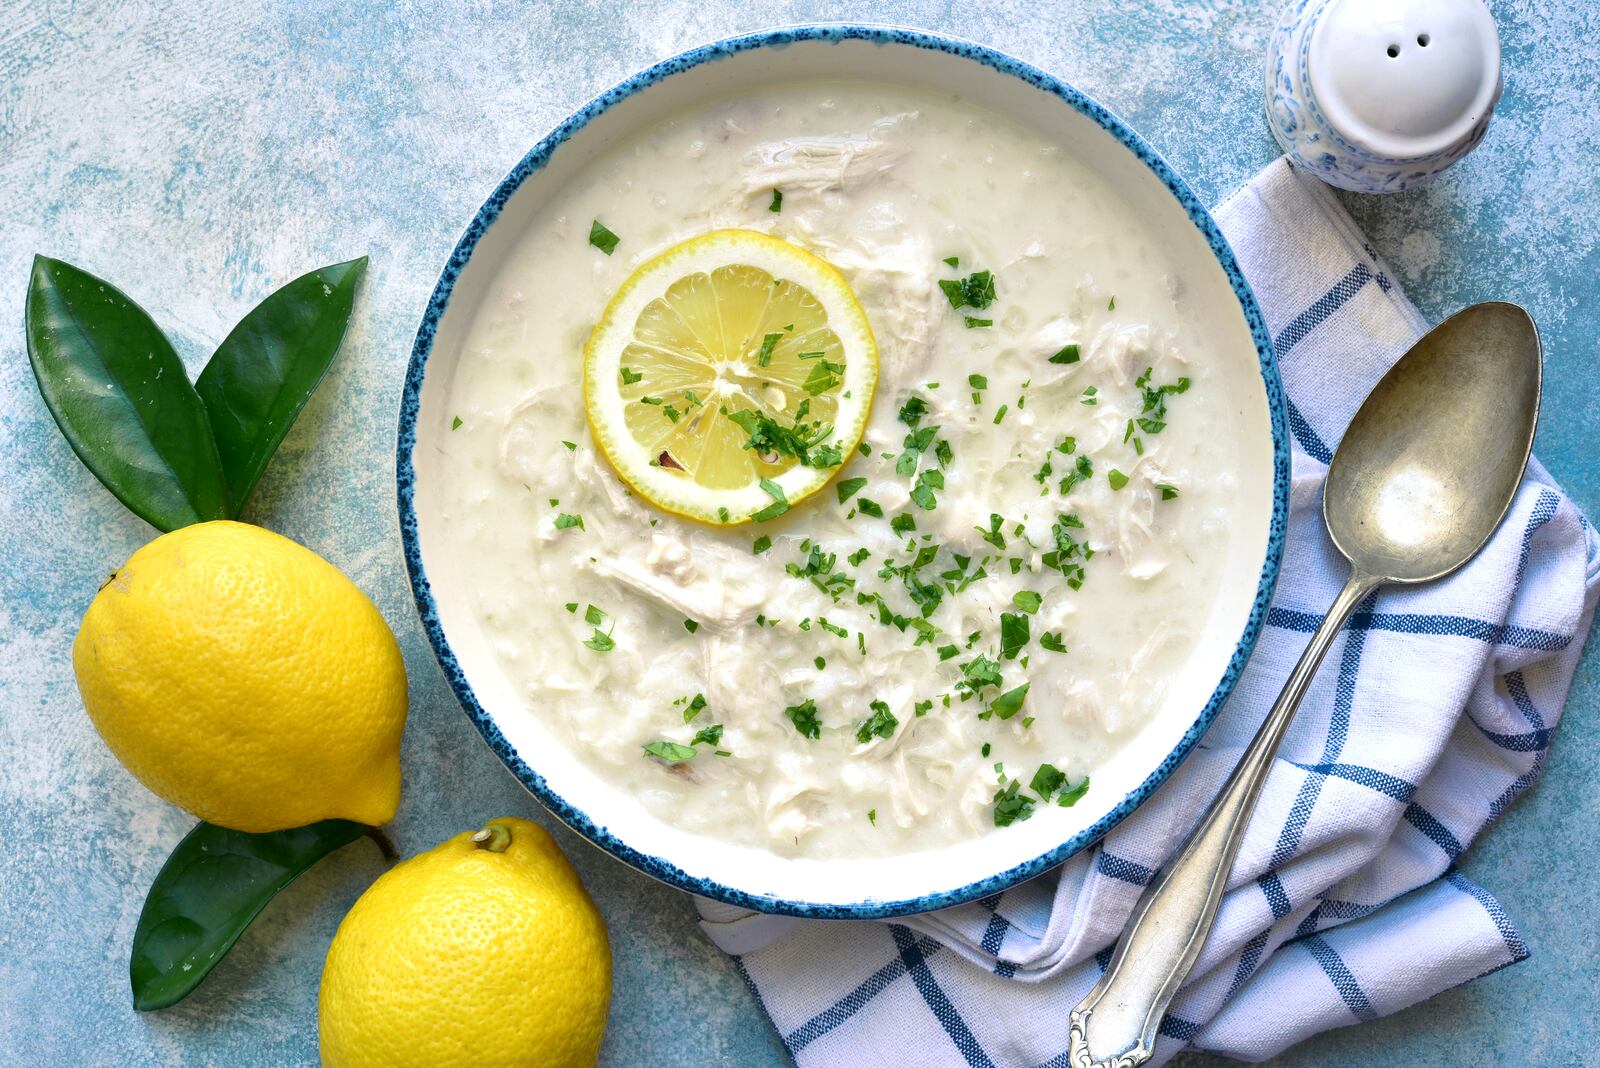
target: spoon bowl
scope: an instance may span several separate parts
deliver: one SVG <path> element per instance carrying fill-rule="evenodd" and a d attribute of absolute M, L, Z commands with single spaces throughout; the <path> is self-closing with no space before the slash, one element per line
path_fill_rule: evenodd
<path fill-rule="evenodd" d="M 1387 582 L 1414 583 L 1437 579 L 1463 565 L 1483 546 L 1509 507 L 1531 451 L 1537 419 L 1542 373 L 1541 347 L 1534 322 L 1525 310 L 1512 303 L 1486 302 L 1467 307 L 1437 326 L 1415 345 L 1382 378 L 1351 423 L 1326 475 L 1323 514 L 1332 540 L 1358 571 Z"/>

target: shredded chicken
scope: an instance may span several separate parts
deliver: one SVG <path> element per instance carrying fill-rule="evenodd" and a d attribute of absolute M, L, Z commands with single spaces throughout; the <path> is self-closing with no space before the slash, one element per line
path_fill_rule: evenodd
<path fill-rule="evenodd" d="M 799 193 L 819 194 L 832 191 L 855 190 L 888 172 L 908 151 L 901 139 L 917 117 L 917 112 L 906 112 L 879 120 L 863 133 L 817 138 L 794 138 L 763 145 L 747 157 L 742 186 L 746 195 L 767 196 L 775 188 L 781 188 L 787 197 Z"/>
<path fill-rule="evenodd" d="M 933 268 L 937 261 L 927 242 L 908 228 L 891 202 L 883 202 L 864 214 L 862 225 L 843 241 L 832 239 L 802 216 L 795 224 L 810 245 L 847 275 L 858 296 L 869 306 L 882 310 L 873 323 L 879 340 L 881 373 L 906 381 L 922 373 L 933 357 L 944 300 L 937 287 Z"/>
<path fill-rule="evenodd" d="M 619 553 L 598 555 L 587 561 L 588 568 L 598 575 L 615 579 L 676 614 L 717 630 L 734 630 L 752 624 L 764 601 L 764 591 L 760 584 L 751 582 L 722 543 L 710 542 L 692 548 L 664 533 L 652 535 L 642 556 L 636 557 Z"/>

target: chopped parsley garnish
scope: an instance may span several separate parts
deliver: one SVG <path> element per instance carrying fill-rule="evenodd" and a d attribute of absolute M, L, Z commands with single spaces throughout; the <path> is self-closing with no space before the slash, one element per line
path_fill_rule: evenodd
<path fill-rule="evenodd" d="M 576 450 L 577 446 L 574 442 L 563 440 L 562 445 L 566 447 L 569 452 Z"/>
<path fill-rule="evenodd" d="M 1038 612 L 1042 603 L 1042 596 L 1036 592 L 1028 590 L 1020 590 L 1013 595 L 1012 603 L 1021 610 L 1031 615 Z"/>
<path fill-rule="evenodd" d="M 1029 786 L 1045 803 L 1049 802 L 1051 796 L 1062 788 L 1067 781 L 1067 775 L 1048 763 L 1042 763 L 1033 776 Z"/>
<path fill-rule="evenodd" d="M 622 385 L 628 385 L 641 382 L 644 376 L 642 372 L 638 372 L 625 366 L 620 368 L 620 374 Z"/>
<path fill-rule="evenodd" d="M 728 522 L 730 518 L 730 515 L 726 507 L 718 507 L 718 516 L 720 521 L 724 523 Z"/>
<path fill-rule="evenodd" d="M 1081 359 L 1079 346 L 1075 343 L 1066 345 L 1048 359 L 1051 364 L 1075 364 Z"/>
<path fill-rule="evenodd" d="M 802 548 L 810 547 L 804 564 L 789 563 L 784 568 L 791 577 L 807 579 L 821 591 L 828 593 L 836 603 L 846 589 L 855 587 L 855 579 L 835 569 L 837 554 L 824 552 L 820 545 L 808 543 L 802 543 Z"/>
<path fill-rule="evenodd" d="M 1057 799 L 1057 804 L 1061 807 L 1071 807 L 1087 793 L 1090 785 L 1090 778 L 1086 775 L 1082 781 L 1060 794 Z"/>
<path fill-rule="evenodd" d="M 699 730 L 692 741 L 691 745 L 707 744 L 715 746 L 720 744 L 725 725 L 717 724 Z"/>
<path fill-rule="evenodd" d="M 796 730 L 804 737 L 814 740 L 820 737 L 821 725 L 814 700 L 809 698 L 798 705 L 786 707 L 784 711 Z"/>
<path fill-rule="evenodd" d="M 968 382 L 970 387 L 974 390 L 980 391 L 986 389 L 988 385 L 986 376 L 974 373 L 968 376 Z"/>
<path fill-rule="evenodd" d="M 866 498 L 862 498 L 858 500 L 857 509 L 863 514 L 877 518 L 883 518 L 883 511 L 881 506 L 876 502 Z"/>
<path fill-rule="evenodd" d="M 1108 473 L 1107 478 L 1112 490 L 1119 491 L 1127 485 L 1129 477 L 1118 469 L 1113 468 Z"/>
<path fill-rule="evenodd" d="M 867 558 L 871 555 L 870 550 L 864 547 L 860 547 L 849 555 L 847 559 L 852 566 L 858 566 Z"/>
<path fill-rule="evenodd" d="M 750 519 L 759 522 L 765 522 L 783 515 L 789 510 L 790 506 L 781 486 L 767 478 L 761 478 L 758 483 L 763 492 L 773 499 L 773 503 L 751 514 Z"/>
<path fill-rule="evenodd" d="M 833 431 L 832 424 L 804 422 L 809 402 L 804 402 L 797 411 L 794 425 L 787 428 L 764 413 L 755 410 L 723 411 L 726 416 L 749 435 L 744 447 L 760 454 L 788 455 L 796 458 L 802 466 L 817 468 L 836 467 L 843 461 L 842 452 L 837 444 L 823 444 Z"/>
<path fill-rule="evenodd" d="M 826 658 L 820 655 L 814 658 L 814 664 L 817 670 L 825 670 L 826 666 Z"/>
<path fill-rule="evenodd" d="M 817 621 L 819 626 L 823 629 L 839 637 L 848 637 L 849 631 L 845 628 L 831 623 L 824 617 L 819 617 Z"/>
<path fill-rule="evenodd" d="M 1031 796 L 1019 793 L 1019 781 L 1014 779 L 997 791 L 992 799 L 994 803 L 993 818 L 996 827 L 1006 827 L 1015 822 L 1025 821 L 1031 817 L 1036 802 Z"/>
<path fill-rule="evenodd" d="M 1176 486 L 1166 483 L 1157 483 L 1156 487 L 1160 492 L 1162 500 L 1169 500 L 1176 499 L 1179 495 L 1179 491 Z"/>
<path fill-rule="evenodd" d="M 690 723 L 707 705 L 707 701 L 703 693 L 696 693 L 694 697 L 689 700 L 684 710 L 683 717 L 685 723 Z"/>
<path fill-rule="evenodd" d="M 567 612 L 575 614 L 578 606 L 578 602 L 568 602 L 564 605 Z"/>
<path fill-rule="evenodd" d="M 1020 686 L 1005 692 L 990 705 L 989 711 L 1002 720 L 1009 720 L 1020 710 L 1030 687 L 1031 683 L 1025 683 Z"/>
<path fill-rule="evenodd" d="M 997 664 L 982 654 L 962 666 L 963 677 L 957 684 L 957 689 L 963 691 L 966 696 L 977 696 L 984 687 L 998 687 L 1002 680 Z"/>
<path fill-rule="evenodd" d="M 1030 625 L 1027 615 L 1011 613 L 1001 613 L 1001 656 L 1005 659 L 1014 659 L 1030 640 Z"/>
<path fill-rule="evenodd" d="M 757 365 L 764 367 L 769 365 L 773 351 L 777 342 L 783 338 L 783 332 L 770 332 L 764 334 L 757 358 Z"/>
<path fill-rule="evenodd" d="M 951 659 L 959 653 L 958 647 L 952 644 L 939 647 L 936 651 L 941 662 Z"/>
<path fill-rule="evenodd" d="M 463 422 L 459 416 L 455 416 L 452 421 L 451 428 L 452 431 L 459 429 Z"/>
<path fill-rule="evenodd" d="M 1091 406 L 1098 404 L 1098 388 L 1095 386 L 1088 386 L 1082 393 L 1080 399 L 1080 404 Z"/>
<path fill-rule="evenodd" d="M 914 430 L 928 411 L 927 403 L 919 396 L 914 394 L 902 405 L 898 413 L 898 419 Z"/>
<path fill-rule="evenodd" d="M 770 549 L 772 545 L 772 541 L 769 535 L 761 535 L 755 539 L 752 545 L 752 553 L 757 554 L 764 553 Z"/>
<path fill-rule="evenodd" d="M 585 622 L 592 626 L 598 626 L 605 618 L 605 612 L 591 604 L 586 607 L 585 616 Z"/>
<path fill-rule="evenodd" d="M 843 504 L 850 498 L 866 486 L 868 480 L 863 477 L 853 477 L 848 479 L 844 479 L 835 484 L 839 503 Z"/>
<path fill-rule="evenodd" d="M 909 499 L 922 510 L 931 511 L 937 507 L 937 499 L 934 492 L 934 485 L 929 476 L 937 476 L 939 472 L 923 472 L 918 481 L 909 494 Z M 938 486 L 942 489 L 942 476 L 939 476 Z"/>
<path fill-rule="evenodd" d="M 1180 377 L 1176 382 L 1164 385 L 1151 386 L 1153 368 L 1147 367 L 1134 384 L 1141 390 L 1143 406 L 1141 414 L 1136 420 L 1141 430 L 1149 434 L 1158 434 L 1166 427 L 1166 398 L 1172 395 L 1185 393 L 1192 383 L 1188 377 Z"/>
<path fill-rule="evenodd" d="M 933 700 L 928 700 L 919 701 L 914 704 L 914 713 L 916 717 L 923 717 L 933 708 Z"/>
<path fill-rule="evenodd" d="M 932 443 L 940 428 L 938 425 L 929 425 L 914 430 L 905 436 L 903 443 L 903 450 L 896 462 L 896 474 L 909 477 L 916 472 L 921 457 Z M 938 479 L 937 487 L 942 488 L 943 479 L 942 473 Z"/>
<path fill-rule="evenodd" d="M 1062 653 L 1067 651 L 1060 632 L 1044 632 L 1038 639 L 1039 645 L 1046 650 Z"/>
<path fill-rule="evenodd" d="M 583 642 L 584 646 L 599 652 L 609 652 L 615 648 L 615 643 L 610 634 L 602 631 L 595 627 L 591 638 Z"/>
<path fill-rule="evenodd" d="M 596 219 L 592 223 L 588 238 L 589 243 L 600 250 L 609 257 L 612 253 L 621 239 Z"/>
<path fill-rule="evenodd" d="M 581 515 L 575 515 L 564 513 L 559 513 L 553 522 L 556 529 L 561 530 L 575 527 L 581 530 L 585 530 L 584 523 Z"/>
<path fill-rule="evenodd" d="M 981 527 L 975 527 L 985 541 L 1003 550 L 1006 546 L 1004 535 L 999 531 L 1004 520 L 1002 516 L 996 513 L 991 513 L 988 530 Z"/>
<path fill-rule="evenodd" d="M 908 513 L 901 513 L 891 520 L 891 529 L 896 533 L 902 534 L 916 531 L 916 521 L 914 516 Z"/>
<path fill-rule="evenodd" d="M 807 378 L 801 386 L 811 397 L 836 388 L 843 382 L 844 365 L 834 363 L 820 358 L 813 366 Z"/>
<path fill-rule="evenodd" d="M 1055 548 L 1041 555 L 1043 566 L 1059 571 L 1073 590 L 1080 588 L 1084 577 L 1083 565 L 1093 554 L 1087 543 L 1078 541 L 1070 531 L 1082 528 L 1083 524 L 1076 514 L 1066 514 L 1058 517 L 1050 529 Z"/>
<path fill-rule="evenodd" d="M 1058 488 L 1060 493 L 1065 494 L 1069 493 L 1074 486 L 1091 478 L 1093 474 L 1093 464 L 1087 455 L 1079 455 L 1076 461 L 1074 470 L 1068 473 L 1060 482 Z"/>
<path fill-rule="evenodd" d="M 872 710 L 871 716 L 859 725 L 856 734 L 856 739 L 859 744 L 865 744 L 875 737 L 887 739 L 893 735 L 899 721 L 891 712 L 887 703 L 880 700 L 873 700 L 868 707 Z"/>
<path fill-rule="evenodd" d="M 959 257 L 955 256 L 945 258 L 942 262 L 954 269 L 959 268 L 960 262 Z"/>
<path fill-rule="evenodd" d="M 683 626 L 688 633 L 693 634 L 697 632 L 700 625 L 697 621 L 690 619 L 683 620 Z"/>
<path fill-rule="evenodd" d="M 993 303 L 997 296 L 993 274 L 989 271 L 980 271 L 958 280 L 940 280 L 939 286 L 954 310 L 969 307 L 980 310 L 987 308 Z"/>
<path fill-rule="evenodd" d="M 875 827 L 877 815 L 875 808 L 869 810 L 867 814 L 870 823 Z"/>
<path fill-rule="evenodd" d="M 1003 421 L 1008 409 L 1008 405 L 1002 404 L 998 409 L 993 419 L 993 424 L 998 425 Z"/>
<path fill-rule="evenodd" d="M 994 320 L 978 318 L 968 315 L 963 317 L 964 323 L 967 329 L 991 327 Z"/>
<path fill-rule="evenodd" d="M 772 191 L 771 201 L 768 208 L 769 212 L 778 213 L 782 211 L 783 195 L 781 189 L 775 188 Z"/>
<path fill-rule="evenodd" d="M 646 753 L 670 765 L 682 764 L 690 760 L 696 755 L 696 751 L 693 747 L 669 741 L 662 740 L 645 744 L 643 748 Z"/>

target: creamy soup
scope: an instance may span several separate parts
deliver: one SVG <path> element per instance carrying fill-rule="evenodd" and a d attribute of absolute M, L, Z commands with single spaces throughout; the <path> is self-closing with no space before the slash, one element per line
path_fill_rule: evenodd
<path fill-rule="evenodd" d="M 1177 312 L 1182 283 L 1141 219 L 1061 146 L 965 102 L 883 83 L 793 83 L 698 107 L 609 151 L 573 180 L 524 234 L 476 314 L 451 386 L 442 443 L 444 547 L 507 677 L 567 748 L 528 761 L 580 759 L 664 820 L 691 832 L 801 857 L 880 856 L 939 846 L 1043 818 L 1094 790 L 1094 771 L 1160 709 L 1214 602 L 1241 462 L 1236 406 L 1212 371 L 1215 355 Z M 774 520 L 719 528 L 672 516 L 626 490 L 589 434 L 582 391 L 583 343 L 610 298 L 640 262 L 683 238 L 730 226 L 765 231 L 813 251 L 842 270 L 868 314 L 879 345 L 880 376 L 865 439 L 827 487 Z M 597 221 L 618 240 L 610 256 L 589 239 Z"/>

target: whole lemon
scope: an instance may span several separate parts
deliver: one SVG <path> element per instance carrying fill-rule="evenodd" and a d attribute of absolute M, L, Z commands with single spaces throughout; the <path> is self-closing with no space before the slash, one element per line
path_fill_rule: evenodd
<path fill-rule="evenodd" d="M 393 818 L 400 793 L 399 745 L 407 711 L 407 684 L 398 645 L 382 616 L 361 590 L 327 561 L 291 540 L 251 524 L 217 521 L 185 527 L 159 537 L 139 549 L 93 599 L 72 649 L 75 671 L 86 710 L 114 755 L 153 792 L 205 820 L 247 832 L 267 832 L 337 817 L 375 825 Z"/>
<path fill-rule="evenodd" d="M 319 1044 L 324 1068 L 562 1068 L 595 1065 L 605 1028 L 610 997 L 611 959 L 604 923 L 577 875 L 551 836 L 536 824 L 520 818 L 493 819 L 479 833 L 464 832 L 384 873 L 358 900 L 339 927 L 328 952 L 319 993 Z"/>

